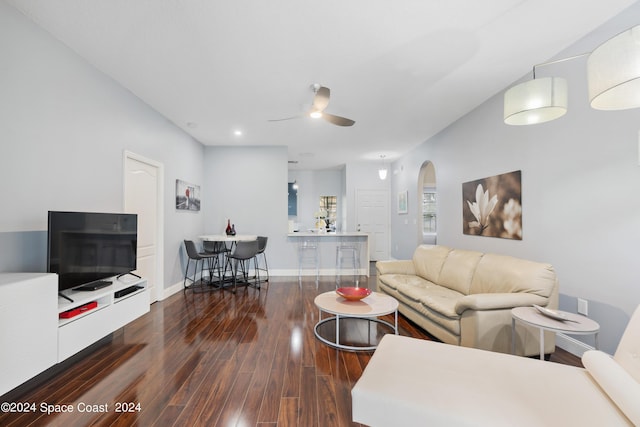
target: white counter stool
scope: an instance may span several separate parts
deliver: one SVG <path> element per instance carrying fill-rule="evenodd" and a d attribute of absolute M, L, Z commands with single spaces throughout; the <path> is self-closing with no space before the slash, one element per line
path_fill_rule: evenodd
<path fill-rule="evenodd" d="M 302 287 L 302 275 L 304 264 L 308 262 L 313 263 L 316 273 L 316 288 L 318 288 L 319 280 L 319 254 L 318 243 L 315 238 L 306 239 L 306 238 L 298 243 L 298 272 L 299 286 Z"/>
<path fill-rule="evenodd" d="M 340 286 L 342 271 L 345 265 L 350 263 L 352 269 L 356 287 L 359 285 L 360 261 L 360 257 L 358 244 L 353 242 L 342 242 L 336 246 L 336 287 Z"/>

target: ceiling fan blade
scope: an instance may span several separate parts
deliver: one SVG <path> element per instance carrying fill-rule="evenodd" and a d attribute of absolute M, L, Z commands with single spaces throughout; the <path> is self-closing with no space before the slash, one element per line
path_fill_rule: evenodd
<path fill-rule="evenodd" d="M 330 92 L 329 88 L 321 86 L 317 90 L 314 97 L 313 104 L 313 110 L 316 111 L 321 112 L 329 105 Z"/>
<path fill-rule="evenodd" d="M 352 126 L 355 122 L 356 121 L 350 119 L 326 113 L 322 113 L 322 118 L 331 123 L 335 125 L 342 126 Z"/>
<path fill-rule="evenodd" d="M 297 115 L 295 116 L 278 119 L 268 119 L 267 121 L 271 122 L 284 121 L 288 120 L 297 119 L 302 117 L 301 115 Z"/>

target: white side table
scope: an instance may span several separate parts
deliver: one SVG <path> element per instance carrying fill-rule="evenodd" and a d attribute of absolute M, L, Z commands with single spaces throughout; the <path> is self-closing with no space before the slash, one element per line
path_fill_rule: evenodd
<path fill-rule="evenodd" d="M 595 339 L 595 348 L 598 349 L 598 334 L 600 327 L 596 321 L 581 315 L 562 311 L 558 311 L 568 319 L 566 320 L 556 320 L 542 314 L 534 307 L 517 307 L 512 309 L 512 344 L 511 346 L 512 354 L 515 354 L 515 325 L 517 321 L 530 326 L 536 327 L 540 329 L 540 359 L 544 360 L 544 330 L 572 335 L 594 335 Z"/>

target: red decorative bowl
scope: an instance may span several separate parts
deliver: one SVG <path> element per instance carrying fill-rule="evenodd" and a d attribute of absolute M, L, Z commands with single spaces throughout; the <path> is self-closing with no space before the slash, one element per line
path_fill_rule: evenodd
<path fill-rule="evenodd" d="M 350 301 L 357 301 L 369 296 L 372 292 L 369 288 L 351 287 L 342 287 L 337 289 L 336 288 L 336 293 L 342 297 Z"/>

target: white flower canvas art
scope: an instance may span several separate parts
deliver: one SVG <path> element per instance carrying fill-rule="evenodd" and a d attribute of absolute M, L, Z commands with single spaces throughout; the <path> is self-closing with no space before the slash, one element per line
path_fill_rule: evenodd
<path fill-rule="evenodd" d="M 463 234 L 522 240 L 521 170 L 464 183 L 462 184 L 463 202 Z"/>

